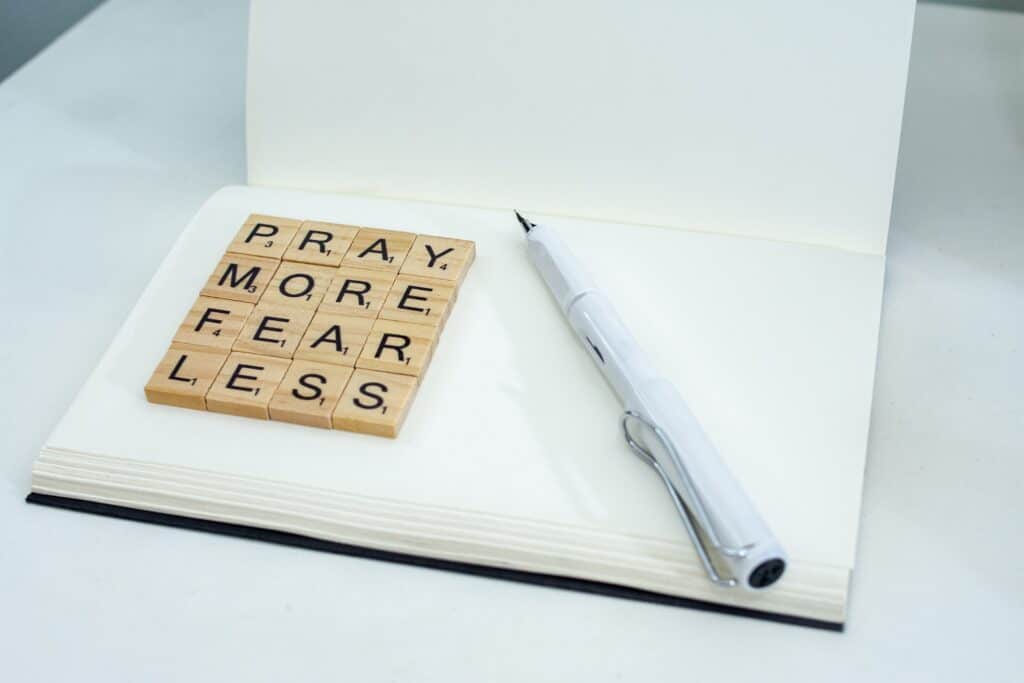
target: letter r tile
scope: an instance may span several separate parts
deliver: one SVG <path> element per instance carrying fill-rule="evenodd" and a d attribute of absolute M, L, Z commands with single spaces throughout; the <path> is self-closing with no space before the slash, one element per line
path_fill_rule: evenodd
<path fill-rule="evenodd" d="M 379 319 L 374 323 L 370 333 L 356 362 L 356 368 L 375 370 L 421 377 L 426 369 L 433 352 L 439 331 L 435 326 Z"/>

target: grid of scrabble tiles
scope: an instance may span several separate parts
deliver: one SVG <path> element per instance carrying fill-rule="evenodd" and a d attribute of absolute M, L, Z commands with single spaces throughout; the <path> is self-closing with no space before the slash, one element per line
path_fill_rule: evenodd
<path fill-rule="evenodd" d="M 418 385 L 424 375 L 464 277 L 476 254 L 473 241 L 252 214 L 240 229 L 178 329 L 172 343 L 144 389 L 149 402 L 394 437 L 398 433 Z"/>

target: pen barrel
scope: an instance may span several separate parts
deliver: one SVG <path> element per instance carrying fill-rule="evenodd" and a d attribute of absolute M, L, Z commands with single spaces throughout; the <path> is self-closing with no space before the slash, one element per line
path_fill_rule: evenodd
<path fill-rule="evenodd" d="M 674 385 L 656 370 L 603 294 L 596 291 L 588 291 L 574 297 L 567 313 L 569 322 L 583 345 L 627 409 L 636 412 L 648 423 L 657 425 L 673 448 L 665 448 L 649 427 L 639 422 L 630 426 L 631 431 L 648 449 L 689 509 L 694 513 L 699 506 L 706 514 L 706 526 L 710 526 L 720 545 L 717 560 L 746 587 L 752 587 L 750 577 L 762 563 L 785 559 L 785 554 L 748 495 L 741 486 Z M 741 556 L 729 551 L 747 549 Z"/>

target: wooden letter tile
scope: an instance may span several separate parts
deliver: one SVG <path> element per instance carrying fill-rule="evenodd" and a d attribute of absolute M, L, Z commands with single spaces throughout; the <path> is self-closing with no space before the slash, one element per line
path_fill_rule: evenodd
<path fill-rule="evenodd" d="M 214 349 L 185 348 L 173 344 L 160 362 L 145 387 L 145 394 L 149 402 L 202 410 L 206 409 L 205 395 L 210 387 L 228 356 L 228 352 Z"/>
<path fill-rule="evenodd" d="M 297 220 L 271 216 L 254 214 L 249 216 L 230 244 L 227 251 L 232 253 L 280 259 L 288 247 L 299 228 L 301 222 Z"/>
<path fill-rule="evenodd" d="M 311 221 L 304 221 L 283 256 L 284 260 L 297 261 L 317 265 L 336 267 L 340 265 L 358 231 L 358 227 Z"/>
<path fill-rule="evenodd" d="M 398 434 L 418 384 L 418 378 L 388 373 L 356 369 L 333 413 L 333 427 L 338 429 L 394 438 Z"/>
<path fill-rule="evenodd" d="M 233 352 L 229 355 L 206 396 L 207 410 L 211 411 L 261 419 L 269 419 L 268 405 L 276 389 L 289 367 L 290 360 L 244 353 Z"/>
<path fill-rule="evenodd" d="M 277 388 L 269 405 L 270 419 L 329 429 L 332 427 L 332 414 L 353 371 L 352 368 L 303 360 L 293 361 L 284 378 Z"/>
<path fill-rule="evenodd" d="M 382 269 L 397 273 L 404 261 L 416 237 L 415 233 L 365 228 L 360 228 L 341 264 L 359 267 Z"/>
<path fill-rule="evenodd" d="M 373 324 L 373 319 L 339 315 L 325 312 L 321 310 L 314 317 L 294 354 L 295 359 L 302 359 L 344 366 L 353 367 L 362 349 Z"/>
<path fill-rule="evenodd" d="M 403 275 L 397 277 L 386 299 L 379 316 L 384 319 L 421 323 L 439 326 L 446 320 L 455 296 L 455 284 L 425 278 Z"/>
<path fill-rule="evenodd" d="M 435 278 L 455 283 L 457 287 L 463 280 L 475 257 L 475 243 L 471 241 L 423 235 L 418 235 L 402 267 L 400 273 L 408 275 Z"/>
<path fill-rule="evenodd" d="M 439 331 L 435 326 L 379 319 L 374 324 L 356 364 L 356 368 L 377 370 L 405 375 L 422 376 L 430 360 Z"/>
<path fill-rule="evenodd" d="M 275 260 L 228 253 L 221 260 L 200 293 L 208 297 L 228 299 L 250 303 L 256 303 L 270 282 L 279 263 Z"/>
<path fill-rule="evenodd" d="M 335 269 L 325 266 L 319 266 L 302 263 L 285 261 L 280 264 L 260 302 L 262 304 L 286 305 L 313 310 L 319 305 L 335 273 Z"/>
<path fill-rule="evenodd" d="M 395 273 L 381 270 L 348 267 L 343 265 L 336 273 L 323 299 L 319 310 L 339 314 L 362 317 L 376 318 L 395 279 Z"/>
<path fill-rule="evenodd" d="M 260 303 L 254 308 L 233 345 L 234 351 L 262 354 L 288 359 L 292 357 L 313 316 L 313 311 L 294 307 Z"/>
<path fill-rule="evenodd" d="M 172 343 L 213 348 L 229 352 L 243 325 L 253 308 L 252 304 L 229 300 L 200 296 L 196 301 L 179 327 Z"/>

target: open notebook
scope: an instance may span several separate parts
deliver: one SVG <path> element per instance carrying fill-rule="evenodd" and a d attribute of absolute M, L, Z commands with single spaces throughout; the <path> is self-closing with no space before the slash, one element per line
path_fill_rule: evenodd
<path fill-rule="evenodd" d="M 782 141 L 744 147 L 749 170 L 788 145 L 787 186 L 764 180 L 785 195 L 802 182 L 806 207 L 753 188 L 755 177 L 743 171 L 712 179 L 695 173 L 715 141 L 736 140 L 740 118 L 725 119 L 714 129 L 672 137 L 667 120 L 649 120 L 639 142 L 659 146 L 657 158 L 601 165 L 573 153 L 574 135 L 532 122 L 483 145 L 466 110 L 502 120 L 490 82 L 471 92 L 442 83 L 460 46 L 475 51 L 474 70 L 489 65 L 494 79 L 509 81 L 506 39 L 537 17 L 482 17 L 473 2 L 454 0 L 441 10 L 490 28 L 487 41 L 460 32 L 438 52 L 434 34 L 391 16 L 397 6 L 416 14 L 415 3 L 303 7 L 253 3 L 248 106 L 251 181 L 323 192 L 250 186 L 225 188 L 209 199 L 185 230 L 69 410 L 47 440 L 34 467 L 30 500 L 109 514 L 599 592 L 837 628 L 843 624 L 855 556 L 884 270 L 884 248 L 913 5 L 873 3 L 865 13 L 886 21 L 842 24 L 811 17 L 845 42 L 883 30 L 870 56 L 835 58 L 835 44 L 793 29 L 783 13 L 748 7 L 784 37 L 776 53 L 744 48 L 746 56 L 793 67 L 772 76 L 791 100 L 783 107 L 799 120 L 779 122 Z M 400 435 L 396 440 L 147 404 L 142 388 L 233 234 L 251 213 L 454 236 L 476 242 L 476 258 Z M 522 234 L 509 210 L 464 206 L 513 204 L 555 227 L 588 266 L 654 363 L 673 379 L 718 449 L 790 554 L 791 566 L 780 584 L 758 594 L 715 587 L 708 581 L 659 478 L 626 448 L 617 422 L 622 409 L 571 333 L 525 256 Z M 820 101 L 808 89 L 817 74 L 791 62 L 793 40 L 847 71 L 847 88 Z M 395 94 L 431 85 L 446 97 L 416 111 L 439 135 L 407 137 Z M 386 31 L 397 48 L 374 57 L 388 87 L 349 73 L 365 36 Z M 663 58 L 696 60 L 720 16 L 709 25 L 680 24 L 696 40 L 659 43 Z M 488 161 L 534 145 L 539 136 L 570 169 L 544 165 L 539 180 L 526 154 L 499 169 Z M 835 137 L 798 124 L 808 114 L 850 124 L 850 98 L 859 103 L 854 118 L 878 122 Z M 317 39 L 324 27 L 362 25 L 341 43 Z M 338 89 L 317 87 L 315 73 L 335 75 L 348 85 L 343 103 Z M 590 19 L 610 32 L 623 29 L 607 8 Z M 578 2 L 559 0 L 550 22 L 567 21 Z M 563 93 L 567 105 L 588 99 L 585 83 Z M 528 63 L 537 88 L 545 86 L 542 62 Z M 673 193 L 690 179 L 705 199 Z M 628 69 L 603 75 L 632 88 Z M 730 188 L 746 198 L 723 214 Z M 277 50 L 302 35 L 309 50 Z M 678 93 L 651 91 L 679 110 Z M 558 89 L 548 88 L 548 106 L 560 110 Z M 407 69 L 412 52 L 421 56 L 413 81 Z M 543 43 L 533 51 L 557 59 L 555 48 Z M 696 108 L 701 117 L 732 102 Z M 459 156 L 432 148 L 438 137 Z M 582 38 L 585 53 L 605 46 Z M 600 216 L 602 221 L 550 215 Z M 634 185 L 630 169 L 644 169 Z"/>

